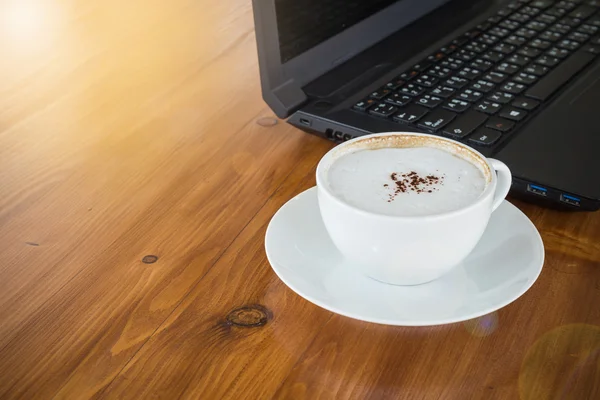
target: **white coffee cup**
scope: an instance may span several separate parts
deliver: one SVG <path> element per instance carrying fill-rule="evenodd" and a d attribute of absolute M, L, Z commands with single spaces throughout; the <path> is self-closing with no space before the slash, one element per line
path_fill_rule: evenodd
<path fill-rule="evenodd" d="M 488 159 L 470 147 L 453 140 L 425 134 L 397 132 L 363 136 L 341 144 L 329 151 L 319 162 L 316 175 L 319 207 L 324 224 L 332 240 L 343 256 L 368 276 L 383 282 L 398 285 L 415 285 L 435 280 L 456 266 L 471 253 L 484 232 L 492 212 L 502 203 L 511 186 L 511 172 L 505 164 L 495 159 Z M 408 143 L 412 147 L 435 147 L 445 149 L 479 166 L 488 182 L 481 195 L 471 204 L 457 210 L 434 215 L 416 216 L 393 216 L 370 212 L 353 206 L 336 196 L 325 182 L 329 167 L 340 157 L 348 152 L 389 147 L 396 147 L 392 143 Z"/>

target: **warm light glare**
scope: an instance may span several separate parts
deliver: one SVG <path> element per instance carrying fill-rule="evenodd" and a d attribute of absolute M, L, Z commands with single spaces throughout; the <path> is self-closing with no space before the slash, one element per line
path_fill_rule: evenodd
<path fill-rule="evenodd" d="M 0 14 L 2 21 L 0 29 L 4 30 L 3 35 L 5 40 L 16 41 L 21 41 L 27 39 L 41 39 L 51 34 L 56 22 L 56 5 L 49 0 L 0 0 Z"/>

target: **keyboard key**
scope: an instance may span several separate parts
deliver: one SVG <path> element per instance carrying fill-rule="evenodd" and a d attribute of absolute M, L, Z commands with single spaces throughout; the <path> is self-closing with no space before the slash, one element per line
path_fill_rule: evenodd
<path fill-rule="evenodd" d="M 585 5 L 581 5 L 569 13 L 569 16 L 574 17 L 572 18 L 586 19 L 592 15 L 596 12 L 596 8 L 591 6 Z"/>
<path fill-rule="evenodd" d="M 507 77 L 507 75 L 499 72 L 490 72 L 486 74 L 482 79 L 487 80 L 497 84 L 502 83 Z"/>
<path fill-rule="evenodd" d="M 405 80 L 398 78 L 396 78 L 385 85 L 385 88 L 390 90 L 394 90 L 405 84 L 406 82 Z"/>
<path fill-rule="evenodd" d="M 466 51 L 467 50 L 472 51 L 477 53 L 481 53 L 487 50 L 488 46 L 486 44 L 479 42 L 472 42 L 465 46 Z"/>
<path fill-rule="evenodd" d="M 458 76 L 471 80 L 472 80 L 482 73 L 480 71 L 469 67 L 465 67 L 457 73 Z"/>
<path fill-rule="evenodd" d="M 514 35 L 512 35 L 504 39 L 504 44 L 505 43 L 519 47 L 527 41 L 527 39 L 523 37 Z"/>
<path fill-rule="evenodd" d="M 421 86 L 428 88 L 432 87 L 439 81 L 436 77 L 425 74 L 420 76 L 413 80 L 414 83 Z"/>
<path fill-rule="evenodd" d="M 407 123 L 413 123 L 417 121 L 428 113 L 426 108 L 414 105 L 410 105 L 403 109 L 395 115 L 394 115 L 393 119 L 400 122 Z"/>
<path fill-rule="evenodd" d="M 582 22 L 582 20 L 577 18 L 566 17 L 566 18 L 561 19 L 560 23 L 564 25 L 566 25 L 572 28 L 575 28 L 579 26 Z"/>
<path fill-rule="evenodd" d="M 561 8 L 567 10 L 567 11 L 571 10 L 576 7 L 576 4 L 572 3 L 574 2 L 566 1 L 561 1 L 556 4 L 557 9 L 558 8 Z"/>
<path fill-rule="evenodd" d="M 557 17 L 550 15 L 546 14 L 542 14 L 537 17 L 536 17 L 535 21 L 537 21 L 549 25 L 553 23 L 557 20 Z"/>
<path fill-rule="evenodd" d="M 427 60 L 432 62 L 433 63 L 434 63 L 440 60 L 445 57 L 445 53 L 441 52 L 437 52 L 427 57 Z"/>
<path fill-rule="evenodd" d="M 386 88 L 382 88 L 378 90 L 371 93 L 370 96 L 371 97 L 375 99 L 380 100 L 382 99 L 392 92 L 392 90 Z"/>
<path fill-rule="evenodd" d="M 527 114 L 527 112 L 521 109 L 518 109 L 511 106 L 507 106 L 499 113 L 500 117 L 501 117 L 515 121 L 521 121 Z"/>
<path fill-rule="evenodd" d="M 570 55 L 572 51 L 565 49 L 561 49 L 554 47 L 552 48 L 546 52 L 547 55 L 558 58 L 563 59 Z"/>
<path fill-rule="evenodd" d="M 382 117 L 387 117 L 391 115 L 396 112 L 398 108 L 390 104 L 384 103 L 379 103 L 368 111 L 370 114 Z"/>
<path fill-rule="evenodd" d="M 570 33 L 567 37 L 568 40 L 577 41 L 575 42 L 583 43 L 590 39 L 590 35 L 588 34 L 583 33 L 575 31 Z"/>
<path fill-rule="evenodd" d="M 505 54 L 509 54 L 513 52 L 516 48 L 516 46 L 501 42 L 494 46 L 492 50 L 499 53 Z"/>
<path fill-rule="evenodd" d="M 452 70 L 457 70 L 463 67 L 465 63 L 465 61 L 452 57 L 444 59 L 440 62 L 440 66 L 451 69 Z"/>
<path fill-rule="evenodd" d="M 507 8 L 514 10 L 520 9 L 523 4 L 521 3 L 525 3 L 529 1 L 527 0 L 515 0 L 517 1 L 513 1 L 507 5 Z"/>
<path fill-rule="evenodd" d="M 502 28 L 497 26 L 489 30 L 489 34 L 502 38 L 509 35 L 511 33 L 508 29 Z"/>
<path fill-rule="evenodd" d="M 476 105 L 473 109 L 477 111 L 483 112 L 490 115 L 494 114 L 499 111 L 502 107 L 502 105 L 498 103 L 488 101 L 484 100 Z"/>
<path fill-rule="evenodd" d="M 432 61 L 425 59 L 420 62 L 416 64 L 411 68 L 414 70 L 419 71 L 423 71 L 431 66 L 433 63 Z"/>
<path fill-rule="evenodd" d="M 513 81 L 518 83 L 522 83 L 526 85 L 530 85 L 534 83 L 539 79 L 536 75 L 529 74 L 522 72 L 512 77 Z"/>
<path fill-rule="evenodd" d="M 478 41 L 488 46 L 492 46 L 500 40 L 500 38 L 496 36 L 488 34 L 482 34 L 478 39 Z"/>
<path fill-rule="evenodd" d="M 483 32 L 488 30 L 488 29 L 492 27 L 493 24 L 489 22 L 483 22 L 477 26 L 477 30 L 478 29 Z"/>
<path fill-rule="evenodd" d="M 520 94 L 527 87 L 523 84 L 522 84 L 510 81 L 501 86 L 499 89 L 508 93 L 513 94 Z"/>
<path fill-rule="evenodd" d="M 460 47 L 461 46 L 470 41 L 470 37 L 466 36 L 460 36 L 452 41 L 452 45 L 453 44 Z"/>
<path fill-rule="evenodd" d="M 577 49 L 580 45 L 580 43 L 576 41 L 565 39 L 558 42 L 557 47 L 573 51 Z"/>
<path fill-rule="evenodd" d="M 411 96 L 418 96 L 422 94 L 424 90 L 423 88 L 417 85 L 411 83 L 407 84 L 399 89 L 400 93 Z"/>
<path fill-rule="evenodd" d="M 600 27 L 600 14 L 597 14 L 588 20 L 585 22 L 593 26 Z"/>
<path fill-rule="evenodd" d="M 487 99 L 492 101 L 494 102 L 498 102 L 502 104 L 506 104 L 514 100 L 515 96 L 511 94 L 502 92 L 495 92 L 487 97 Z"/>
<path fill-rule="evenodd" d="M 512 104 L 512 106 L 529 111 L 530 111 L 536 108 L 539 104 L 540 103 L 534 100 L 522 97 L 521 97 L 510 103 Z"/>
<path fill-rule="evenodd" d="M 551 42 L 555 42 L 561 39 L 563 35 L 562 33 L 548 30 L 544 32 L 539 36 L 539 40 L 540 39 Z"/>
<path fill-rule="evenodd" d="M 419 127 L 431 130 L 436 131 L 442 128 L 452 121 L 457 115 L 447 110 L 437 109 L 432 112 L 421 119 L 418 123 Z"/>
<path fill-rule="evenodd" d="M 488 81 L 482 80 L 478 80 L 475 82 L 473 82 L 469 88 L 478 91 L 485 93 L 487 93 L 494 89 L 496 85 L 493 83 Z"/>
<path fill-rule="evenodd" d="M 502 136 L 500 132 L 486 128 L 481 128 L 471 136 L 468 140 L 472 143 L 478 145 L 485 146 L 489 146 L 493 144 L 499 140 L 501 136 Z"/>
<path fill-rule="evenodd" d="M 467 101 L 472 102 L 474 102 L 480 99 L 483 95 L 483 93 L 472 89 L 466 89 L 459 93 L 456 97 L 456 98 Z"/>
<path fill-rule="evenodd" d="M 449 44 L 449 45 L 443 47 L 438 51 L 442 52 L 447 55 L 451 54 L 453 52 L 458 49 L 458 46 L 457 46 L 453 44 Z"/>
<path fill-rule="evenodd" d="M 527 7 L 523 7 L 520 11 L 522 13 L 530 16 L 533 17 L 537 16 L 542 10 L 537 8 L 526 6 Z"/>
<path fill-rule="evenodd" d="M 496 117 L 492 117 L 487 121 L 485 126 L 488 128 L 502 132 L 506 132 L 510 130 L 514 127 L 515 123 L 511 121 L 502 118 Z"/>
<path fill-rule="evenodd" d="M 469 108 L 471 104 L 468 102 L 458 99 L 453 99 L 444 103 L 443 108 L 456 112 L 463 112 Z"/>
<path fill-rule="evenodd" d="M 415 100 L 415 103 L 429 108 L 433 108 L 442 103 L 443 99 L 440 97 L 429 95 L 423 95 Z"/>
<path fill-rule="evenodd" d="M 528 29 L 540 32 L 546 29 L 548 25 L 548 24 L 542 22 L 536 21 L 531 21 L 526 25 L 524 26 Z"/>
<path fill-rule="evenodd" d="M 544 55 L 540 57 L 534 61 L 538 64 L 549 67 L 553 67 L 559 63 L 560 59 L 548 56 Z"/>
<path fill-rule="evenodd" d="M 496 67 L 495 71 L 510 75 L 518 71 L 519 67 L 513 64 L 506 63 L 502 63 Z"/>
<path fill-rule="evenodd" d="M 448 68 L 438 65 L 436 65 L 428 70 L 427 73 L 428 75 L 437 77 L 438 78 L 444 78 L 450 75 L 452 71 Z"/>
<path fill-rule="evenodd" d="M 515 13 L 508 18 L 521 24 L 527 23 L 531 18 L 530 16 L 525 14 L 519 13 Z"/>
<path fill-rule="evenodd" d="M 559 23 L 554 25 L 549 29 L 549 31 L 561 33 L 559 34 L 564 35 L 568 33 L 571 29 L 571 27 L 567 25 Z"/>
<path fill-rule="evenodd" d="M 523 66 L 531 62 L 532 58 L 528 57 L 518 54 L 514 54 L 504 60 L 506 62 L 520 66 Z"/>
<path fill-rule="evenodd" d="M 457 76 L 453 76 L 443 82 L 443 85 L 458 89 L 462 88 L 468 84 L 469 84 L 469 80 Z"/>
<path fill-rule="evenodd" d="M 495 63 L 503 59 L 504 57 L 505 56 L 501 53 L 490 51 L 482 56 L 482 58 L 491 62 Z"/>
<path fill-rule="evenodd" d="M 407 81 L 411 80 L 419 74 L 419 72 L 415 70 L 411 70 L 406 72 L 405 72 L 400 75 L 399 78 Z"/>
<path fill-rule="evenodd" d="M 499 24 L 499 27 L 506 29 L 510 31 L 517 29 L 521 26 L 521 25 L 522 24 L 517 21 L 506 19 Z"/>
<path fill-rule="evenodd" d="M 519 49 L 517 53 L 526 57 L 536 57 L 541 54 L 541 50 L 525 46 L 520 49 Z"/>
<path fill-rule="evenodd" d="M 586 24 L 585 24 L 577 28 L 577 33 L 578 32 L 589 35 L 595 35 L 598 31 L 600 28 L 597 26 L 590 25 Z"/>
<path fill-rule="evenodd" d="M 531 2 L 530 1 L 530 6 L 542 9 L 545 9 L 549 7 L 554 4 L 554 1 L 550 0 L 535 0 Z"/>
<path fill-rule="evenodd" d="M 593 54 L 595 55 L 600 54 L 600 45 L 584 45 L 582 48 L 582 50 L 588 53 Z"/>
<path fill-rule="evenodd" d="M 353 107 L 355 109 L 361 111 L 366 111 L 372 106 L 378 102 L 374 99 L 369 98 L 369 99 L 362 100 L 356 103 Z"/>
<path fill-rule="evenodd" d="M 494 64 L 490 61 L 479 58 L 474 60 L 469 64 L 470 67 L 478 70 L 484 72 L 490 69 Z"/>
<path fill-rule="evenodd" d="M 398 106 L 403 106 L 409 103 L 412 99 L 412 97 L 396 92 L 397 93 L 393 93 L 386 98 L 385 101 L 391 104 Z"/>
<path fill-rule="evenodd" d="M 513 12 L 513 10 L 509 8 L 505 8 L 500 10 L 495 14 L 505 17 L 509 15 Z"/>
<path fill-rule="evenodd" d="M 547 49 L 551 46 L 551 42 L 545 40 L 537 39 L 533 39 L 529 44 L 530 47 L 542 50 L 546 50 Z"/>
<path fill-rule="evenodd" d="M 546 74 L 549 70 L 549 68 L 538 64 L 531 64 L 523 70 L 524 73 L 538 76 L 542 76 Z"/>
<path fill-rule="evenodd" d="M 430 94 L 438 97 L 447 98 L 451 96 L 455 93 L 455 89 L 445 86 L 439 86 L 429 91 L 429 95 Z"/>
<path fill-rule="evenodd" d="M 459 139 L 465 137 L 470 134 L 487 120 L 487 116 L 485 114 L 471 110 L 462 115 L 458 116 L 452 123 L 446 126 L 443 131 L 446 134 Z"/>
<path fill-rule="evenodd" d="M 564 16 L 566 13 L 567 15 L 567 10 L 561 8 L 553 7 L 553 8 L 546 10 L 545 13 L 546 15 L 550 15 L 554 16 L 558 18 Z"/>
<path fill-rule="evenodd" d="M 469 61 L 476 57 L 478 55 L 475 52 L 466 50 L 467 49 L 463 49 L 454 54 L 457 55 L 455 56 L 465 61 Z"/>
<path fill-rule="evenodd" d="M 548 98 L 557 90 L 581 70 L 587 66 L 590 62 L 594 60 L 595 55 L 583 52 L 577 52 L 568 58 L 555 69 L 549 73 L 534 86 L 526 92 L 526 96 L 543 101 Z"/>

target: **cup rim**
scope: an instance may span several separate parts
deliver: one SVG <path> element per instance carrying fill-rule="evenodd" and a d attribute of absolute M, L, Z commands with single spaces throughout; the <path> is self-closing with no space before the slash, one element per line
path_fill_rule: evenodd
<path fill-rule="evenodd" d="M 495 170 L 487 158 L 475 149 L 455 140 L 448 138 L 430 134 L 413 132 L 402 132 L 387 132 L 372 134 L 361 136 L 340 144 L 329 150 L 320 160 L 317 166 L 316 173 L 316 181 L 318 189 L 326 194 L 337 203 L 358 213 L 368 216 L 387 219 L 402 220 L 417 220 L 436 219 L 455 216 L 465 213 L 478 206 L 495 192 L 497 181 Z M 366 210 L 355 206 L 343 200 L 334 194 L 327 185 L 323 183 L 323 171 L 327 164 L 331 164 L 331 159 L 334 153 L 354 143 L 373 138 L 386 136 L 405 136 L 428 137 L 449 142 L 454 144 L 474 154 L 486 164 L 490 171 L 490 180 L 483 192 L 475 201 L 468 205 L 461 208 L 436 214 L 407 216 L 399 215 L 389 215 Z"/>

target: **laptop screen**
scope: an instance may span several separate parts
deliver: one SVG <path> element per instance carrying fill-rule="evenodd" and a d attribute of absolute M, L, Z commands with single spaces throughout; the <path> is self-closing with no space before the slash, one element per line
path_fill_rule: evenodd
<path fill-rule="evenodd" d="M 383 9 L 399 1 L 400 0 L 275 0 L 275 4 L 281 60 L 284 63 L 305 52 Z"/>

